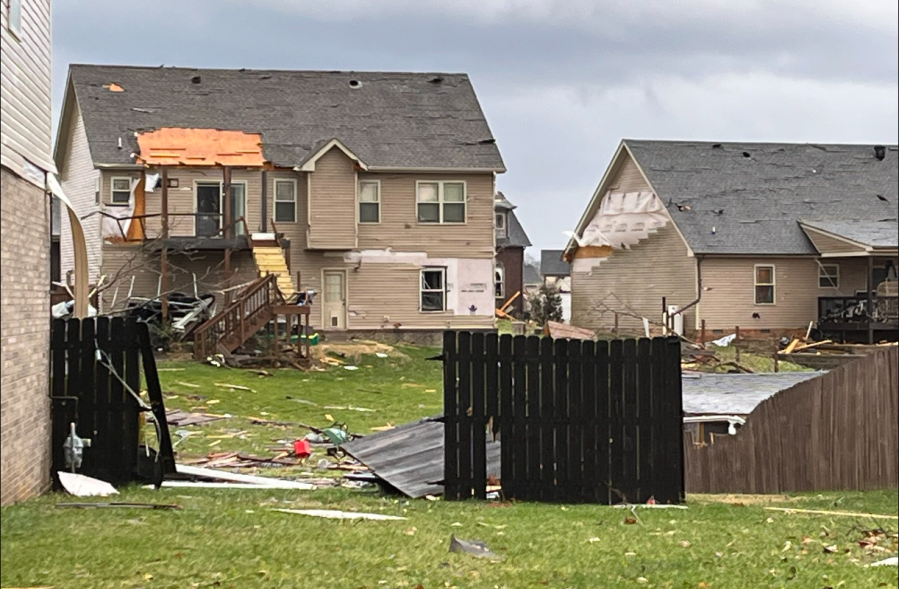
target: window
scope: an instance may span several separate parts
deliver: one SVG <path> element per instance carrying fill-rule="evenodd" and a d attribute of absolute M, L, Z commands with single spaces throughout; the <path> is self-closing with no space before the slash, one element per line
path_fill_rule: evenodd
<path fill-rule="evenodd" d="M 505 273 L 504 268 L 501 264 L 495 267 L 494 276 L 495 294 L 495 298 L 501 299 L 505 299 Z"/>
<path fill-rule="evenodd" d="M 464 182 L 425 181 L 417 183 L 417 215 L 419 223 L 466 223 L 466 199 Z"/>
<path fill-rule="evenodd" d="M 297 185 L 295 180 L 291 179 L 276 179 L 274 182 L 274 210 L 276 222 L 287 222 L 291 223 L 296 222 L 297 198 Z"/>
<path fill-rule="evenodd" d="M 760 305 L 771 305 L 775 304 L 775 267 L 768 265 L 760 265 L 754 267 L 755 277 L 755 304 Z"/>
<path fill-rule="evenodd" d="M 504 238 L 507 236 L 506 221 L 506 213 L 495 213 L 495 234 L 497 238 Z"/>
<path fill-rule="evenodd" d="M 100 205 L 101 195 L 101 179 L 99 175 L 95 177 L 95 205 Z"/>
<path fill-rule="evenodd" d="M 820 288 L 839 288 L 839 265 L 823 265 L 819 264 L 819 270 L 818 279 Z"/>
<path fill-rule="evenodd" d="M 380 223 L 380 181 L 360 181 L 359 186 L 359 223 Z"/>
<path fill-rule="evenodd" d="M 111 180 L 111 191 L 110 204 L 119 205 L 126 205 L 130 202 L 131 182 L 131 177 L 113 177 Z"/>
<path fill-rule="evenodd" d="M 445 268 L 422 268 L 421 273 L 420 298 L 421 312 L 439 312 L 445 310 L 446 289 L 445 284 L 446 273 Z"/>
<path fill-rule="evenodd" d="M 22 0 L 10 0 L 9 4 L 8 21 L 8 30 L 18 38 L 21 34 L 21 22 Z"/>

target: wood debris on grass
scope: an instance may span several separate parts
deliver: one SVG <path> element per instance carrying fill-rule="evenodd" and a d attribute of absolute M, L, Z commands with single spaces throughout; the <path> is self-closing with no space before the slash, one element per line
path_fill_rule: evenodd
<path fill-rule="evenodd" d="M 175 409 L 166 410 L 166 421 L 169 425 L 180 426 L 199 425 L 226 418 L 222 415 L 202 413 L 193 413 Z M 152 422 L 154 417 L 150 413 L 147 417 L 147 422 Z"/>
<path fill-rule="evenodd" d="M 765 507 L 766 510 L 783 512 L 789 514 L 798 513 L 796 514 L 826 515 L 838 517 L 855 517 L 864 518 L 887 519 L 899 520 L 899 515 L 889 515 L 852 512 L 838 511 L 816 510 L 792 508 L 770 507 Z"/>
<path fill-rule="evenodd" d="M 318 510 L 312 509 L 308 510 L 286 509 L 275 509 L 271 511 L 285 513 L 302 515 L 332 519 L 362 520 L 395 521 L 403 521 L 407 519 L 405 517 L 380 514 L 357 512 L 349 512 L 334 510 Z"/>
<path fill-rule="evenodd" d="M 245 386 L 226 383 L 220 383 L 216 382 L 214 385 L 220 388 L 226 388 L 232 390 L 237 390 L 250 392 L 254 393 L 258 392 L 256 390 Z"/>
<path fill-rule="evenodd" d="M 176 381 L 175 385 L 176 384 L 190 388 L 201 388 L 201 386 L 199 385 L 183 381 Z"/>

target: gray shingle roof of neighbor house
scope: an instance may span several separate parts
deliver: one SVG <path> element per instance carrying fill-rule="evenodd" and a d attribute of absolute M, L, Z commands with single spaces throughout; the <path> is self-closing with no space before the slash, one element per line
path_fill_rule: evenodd
<path fill-rule="evenodd" d="M 570 275 L 570 264 L 562 259 L 563 250 L 541 250 L 541 260 L 540 271 L 543 276 L 562 277 L 566 277 Z"/>
<path fill-rule="evenodd" d="M 523 283 L 526 285 L 538 285 L 543 282 L 543 280 L 538 269 L 534 266 L 529 264 L 525 264 L 523 272 Z"/>
<path fill-rule="evenodd" d="M 842 145 L 698 142 L 624 140 L 692 250 L 698 254 L 765 254 L 814 255 L 817 251 L 799 225 L 800 219 L 814 222 L 891 220 L 894 234 L 899 230 L 899 181 L 897 177 L 898 150 L 896 145 L 884 146 L 883 160 L 877 159 L 874 145 Z"/>
<path fill-rule="evenodd" d="M 495 196 L 494 206 L 495 212 L 506 212 L 506 237 L 497 237 L 496 242 L 497 247 L 521 247 L 526 248 L 532 245 L 525 231 L 514 212 L 517 206 L 513 204 L 504 196 L 502 192 L 497 192 Z"/>
<path fill-rule="evenodd" d="M 802 220 L 802 224 L 811 228 L 818 229 L 830 234 L 848 239 L 862 245 L 874 248 L 894 248 L 899 247 L 899 232 L 896 220 L 872 221 L 823 221 L 815 222 Z"/>
<path fill-rule="evenodd" d="M 410 73 L 199 69 L 190 68 L 71 65 L 70 74 L 84 122 L 93 161 L 98 164 L 133 164 L 132 154 L 138 150 L 135 132 L 166 127 L 234 130 L 262 134 L 264 157 L 276 166 L 293 167 L 306 159 L 316 146 L 336 137 L 369 167 L 505 171 L 504 164 L 468 76 L 460 73 Z M 116 83 L 124 91 L 112 92 L 108 86 Z"/>
<path fill-rule="evenodd" d="M 800 383 L 822 375 L 822 372 L 783 372 L 779 373 L 734 374 L 719 374 L 705 373 L 690 377 L 685 376 L 682 380 L 683 394 L 683 409 L 685 414 L 709 414 L 748 415 L 761 403 L 781 391 Z"/>

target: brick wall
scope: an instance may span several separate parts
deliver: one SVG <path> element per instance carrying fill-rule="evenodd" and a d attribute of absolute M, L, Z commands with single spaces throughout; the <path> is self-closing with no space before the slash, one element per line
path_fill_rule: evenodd
<path fill-rule="evenodd" d="M 3 361 L 0 377 L 0 502 L 4 505 L 30 497 L 43 491 L 49 486 L 50 414 L 48 392 L 49 340 L 49 203 L 42 190 L 2 168 L 0 172 L 0 223 L 2 227 L 2 259 L 0 263 L 0 305 L 3 311 L 0 326 L 0 355 Z"/>
<path fill-rule="evenodd" d="M 501 264 L 505 270 L 505 290 L 504 297 L 495 299 L 495 303 L 497 308 L 501 307 L 505 302 L 517 292 L 523 291 L 523 276 L 524 248 L 500 248 L 495 257 L 497 264 Z M 505 311 L 515 317 L 520 317 L 523 310 L 524 298 L 524 293 L 522 292 Z"/>

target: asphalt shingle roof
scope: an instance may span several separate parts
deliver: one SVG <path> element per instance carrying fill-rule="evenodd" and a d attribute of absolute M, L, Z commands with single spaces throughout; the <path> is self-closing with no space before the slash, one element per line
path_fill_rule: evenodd
<path fill-rule="evenodd" d="M 896 220 L 886 221 L 824 221 L 814 222 L 803 220 L 805 225 L 854 241 L 860 244 L 877 248 L 899 247 L 899 231 Z"/>
<path fill-rule="evenodd" d="M 562 259 L 563 250 L 541 250 L 541 263 L 540 268 L 542 276 L 562 277 L 566 277 L 570 275 L 570 264 Z"/>
<path fill-rule="evenodd" d="M 878 221 L 899 218 L 899 182 L 897 145 L 887 146 L 884 161 L 877 160 L 872 145 L 837 145 L 693 142 L 624 140 L 693 251 L 702 254 L 815 254 L 816 250 L 799 225 L 798 220 L 823 221 Z"/>
<path fill-rule="evenodd" d="M 370 167 L 439 169 L 443 168 L 504 170 L 503 162 L 467 74 L 239 70 L 83 65 L 71 65 L 71 75 L 95 164 L 132 164 L 131 153 L 138 151 L 135 132 L 166 127 L 236 130 L 262 134 L 264 157 L 277 166 L 294 167 L 306 158 L 315 146 L 336 137 Z M 117 84 L 125 91 L 111 92 L 108 84 Z M 117 148 L 120 137 L 124 148 Z"/>
<path fill-rule="evenodd" d="M 502 192 L 497 192 L 495 196 L 494 205 L 495 212 L 504 212 L 506 215 L 506 237 L 497 237 L 496 242 L 497 247 L 521 247 L 526 248 L 532 245 L 523 227 L 514 212 L 517 206 L 513 204 L 504 196 Z"/>
<path fill-rule="evenodd" d="M 535 266 L 529 264 L 525 264 L 523 272 L 523 283 L 526 285 L 538 285 L 543 282 L 542 278 L 538 270 Z"/>
<path fill-rule="evenodd" d="M 703 373 L 694 377 L 685 376 L 682 380 L 683 410 L 685 414 L 711 414 L 748 415 L 761 403 L 781 391 L 822 374 L 821 372 L 783 372 L 779 373 L 734 374 L 719 374 Z"/>

